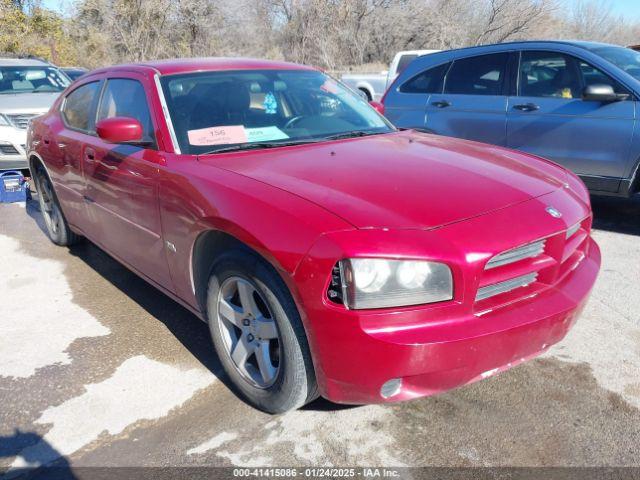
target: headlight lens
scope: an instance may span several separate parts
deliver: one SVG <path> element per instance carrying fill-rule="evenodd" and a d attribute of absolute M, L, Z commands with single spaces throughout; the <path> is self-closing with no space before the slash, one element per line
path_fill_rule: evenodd
<path fill-rule="evenodd" d="M 453 299 L 453 283 L 451 271 L 447 265 L 436 262 L 409 260 L 364 259 L 348 259 L 340 262 L 340 266 L 344 299 L 347 306 L 353 309 L 363 309 L 393 307 L 424 304 L 449 300 Z"/>
<path fill-rule="evenodd" d="M 2 114 L 0 114 L 0 126 L 10 126 L 12 125 L 8 119 L 7 117 Z"/>

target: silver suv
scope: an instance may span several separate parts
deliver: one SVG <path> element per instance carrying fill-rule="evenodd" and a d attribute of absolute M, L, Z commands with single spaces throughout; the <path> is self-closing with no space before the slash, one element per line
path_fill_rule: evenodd
<path fill-rule="evenodd" d="M 19 169 L 28 169 L 25 150 L 26 132 L 30 119 L 46 112 L 58 96 L 71 82 L 69 78 L 56 67 L 41 59 L 29 58 L 4 58 L 0 55 L 0 170 Z"/>

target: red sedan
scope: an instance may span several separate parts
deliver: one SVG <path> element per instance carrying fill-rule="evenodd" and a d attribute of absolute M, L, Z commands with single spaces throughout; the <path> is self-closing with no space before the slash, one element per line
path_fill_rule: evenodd
<path fill-rule="evenodd" d="M 294 64 L 252 60 L 194 59 L 112 67 L 91 72 L 72 84 L 47 114 L 32 121 L 28 142 L 29 158 L 49 236 L 58 245 L 70 245 L 84 236 L 209 324 L 213 343 L 230 380 L 246 400 L 269 413 L 298 408 L 320 395 L 339 403 L 365 403 L 398 401 L 433 394 L 495 374 L 542 352 L 565 336 L 585 303 L 599 271 L 600 251 L 590 236 L 592 218 L 588 193 L 577 176 L 546 160 L 493 146 L 396 129 L 357 95 L 318 70 Z"/>

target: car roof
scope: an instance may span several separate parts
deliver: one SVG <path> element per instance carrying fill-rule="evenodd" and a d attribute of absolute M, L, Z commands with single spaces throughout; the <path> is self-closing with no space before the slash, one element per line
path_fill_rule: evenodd
<path fill-rule="evenodd" d="M 534 46 L 565 46 L 581 48 L 588 50 L 592 50 L 604 47 L 618 47 L 620 46 L 604 43 L 574 40 L 525 40 L 523 41 L 516 41 L 465 47 L 456 49 L 444 50 L 431 55 L 463 54 L 467 52 L 498 51 L 511 50 L 523 47 Z"/>
<path fill-rule="evenodd" d="M 4 67 L 7 66 L 49 66 L 49 63 L 41 60 L 28 58 L 0 58 L 0 66 Z"/>
<path fill-rule="evenodd" d="M 188 58 L 180 59 L 160 60 L 130 64 L 117 65 L 103 68 L 92 72 L 95 74 L 99 73 L 112 72 L 118 70 L 142 70 L 151 69 L 162 75 L 167 75 L 205 71 L 253 70 L 315 70 L 315 68 L 298 64 L 287 62 L 247 58 L 237 58 L 212 57 L 208 58 Z"/>

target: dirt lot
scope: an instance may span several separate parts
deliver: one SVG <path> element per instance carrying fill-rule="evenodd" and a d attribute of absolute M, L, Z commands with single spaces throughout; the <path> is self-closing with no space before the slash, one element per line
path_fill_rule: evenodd
<path fill-rule="evenodd" d="M 238 399 L 225 384 L 205 324 L 131 273 L 88 242 L 70 249 L 56 247 L 46 239 L 37 203 L 0 205 L 0 469 L 55 462 L 74 466 L 228 465 L 529 466 L 640 465 L 640 202 L 595 199 L 596 237 L 604 254 L 602 272 L 585 313 L 568 337 L 543 357 L 481 382 L 438 396 L 407 403 L 384 406 L 343 407 L 319 400 L 300 411 L 274 417 L 257 412 Z"/>

